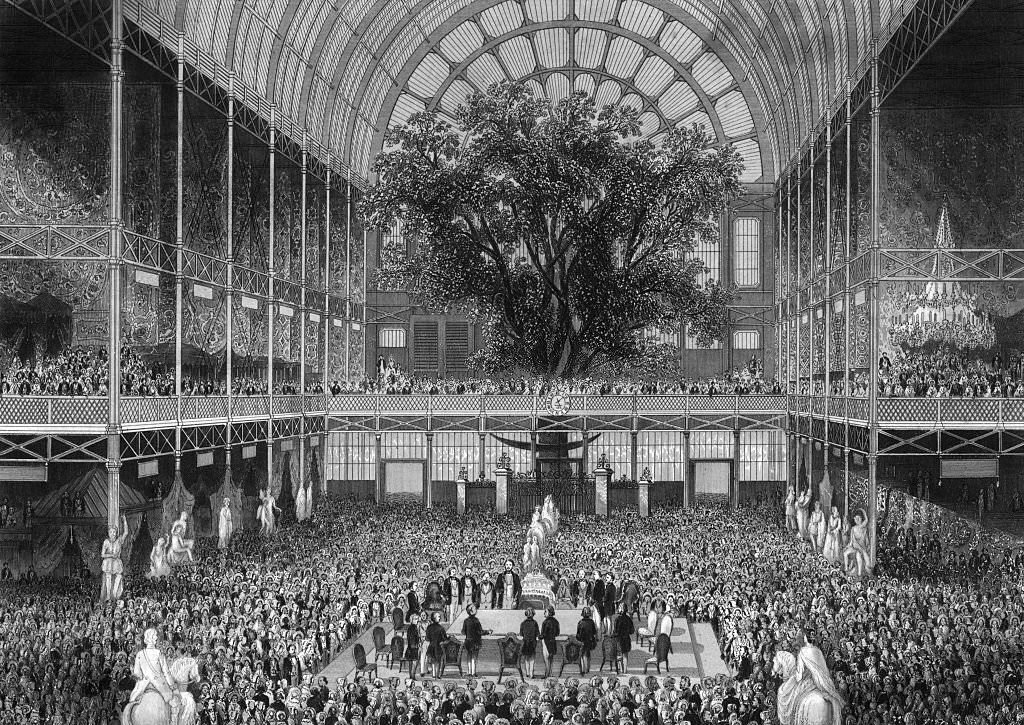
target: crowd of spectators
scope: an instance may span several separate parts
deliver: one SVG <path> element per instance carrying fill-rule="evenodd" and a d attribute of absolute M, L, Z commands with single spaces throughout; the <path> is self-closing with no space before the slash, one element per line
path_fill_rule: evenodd
<path fill-rule="evenodd" d="M 179 568 L 169 579 L 151 582 L 135 575 L 128 577 L 125 601 L 115 607 L 94 604 L 95 583 L 11 585 L 0 598 L 0 724 L 25 722 L 111 724 L 132 686 L 130 664 L 146 627 L 156 626 L 171 658 L 185 653 L 199 657 L 202 683 L 196 694 L 202 723 L 376 723 L 380 725 L 446 725 L 453 713 L 468 723 L 526 725 L 541 723 L 642 725 L 774 722 L 772 659 L 778 649 L 792 650 L 802 630 L 823 649 L 848 708 L 843 724 L 926 723 L 1005 725 L 1024 711 L 1021 650 L 1024 558 L 1020 553 L 952 550 L 941 535 L 903 535 L 895 547 L 881 551 L 875 577 L 854 582 L 782 528 L 780 507 L 731 510 L 725 508 L 663 509 L 644 519 L 631 512 L 604 519 L 565 516 L 548 554 L 549 572 L 562 595 L 581 570 L 636 584 L 641 615 L 653 602 L 664 601 L 674 616 L 711 623 L 735 677 L 724 680 L 615 678 L 511 683 L 500 689 L 480 684 L 458 690 L 428 681 L 325 683 L 316 672 L 361 630 L 420 599 L 428 582 L 443 581 L 452 568 L 491 583 L 521 547 L 522 525 L 484 512 L 457 518 L 450 509 L 322 501 L 311 521 L 287 527 L 270 541 L 247 533 L 236 536 L 227 555 L 217 554 L 208 540 L 197 543 L 198 565 Z"/>
<path fill-rule="evenodd" d="M 776 380 L 764 379 L 755 359 L 747 367 L 734 369 L 720 376 L 697 378 L 681 377 L 669 380 L 649 380 L 625 377 L 613 379 L 602 379 L 594 377 L 569 379 L 548 379 L 524 376 L 500 379 L 467 377 L 463 378 L 441 378 L 418 375 L 405 370 L 393 360 L 380 357 L 377 362 L 376 374 L 348 383 L 333 381 L 329 388 L 332 395 L 362 394 L 425 395 L 511 395 L 546 396 L 554 394 L 587 395 L 652 395 L 671 394 L 718 395 L 782 394 L 781 386 Z"/>
<path fill-rule="evenodd" d="M 1014 356 L 1005 361 L 999 353 L 986 362 L 979 358 L 972 359 L 965 353 L 945 347 L 932 352 L 916 352 L 896 355 L 893 360 L 885 353 L 879 359 L 878 394 L 883 397 L 976 398 L 1024 398 L 1024 356 Z"/>
<path fill-rule="evenodd" d="M 108 356 L 104 348 L 77 347 L 53 356 L 40 356 L 34 362 L 23 360 L 17 356 L 12 357 L 5 369 L 0 368 L 0 394 L 9 395 L 105 396 L 108 392 L 109 378 Z"/>
<path fill-rule="evenodd" d="M 104 396 L 108 394 L 109 366 L 106 348 L 91 348 L 82 346 L 54 356 L 43 356 L 30 363 L 15 356 L 5 368 L 0 368 L 0 395 Z M 175 395 L 175 377 L 173 369 L 160 362 L 151 362 L 128 346 L 121 349 L 121 395 L 136 397 L 162 397 Z M 182 393 L 189 397 L 227 395 L 226 382 L 209 375 L 185 373 L 182 379 Z M 239 396 L 260 396 L 269 394 L 267 379 L 249 375 L 234 376 L 232 387 L 233 394 Z M 286 379 L 274 383 L 273 390 L 275 395 L 298 395 L 303 389 L 297 381 Z M 319 394 L 324 392 L 322 381 L 307 383 L 304 389 L 307 394 Z"/>

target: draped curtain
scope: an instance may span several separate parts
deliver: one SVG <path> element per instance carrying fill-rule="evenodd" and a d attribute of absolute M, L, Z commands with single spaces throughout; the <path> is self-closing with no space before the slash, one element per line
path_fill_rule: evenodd
<path fill-rule="evenodd" d="M 180 515 L 182 511 L 186 512 L 189 526 L 194 531 L 194 523 L 192 519 L 192 514 L 195 498 L 185 487 L 180 471 L 176 471 L 171 488 L 163 502 L 162 517 L 162 531 L 168 536 L 173 523 Z"/>
<path fill-rule="evenodd" d="M 69 527 L 62 526 L 45 530 L 42 536 L 34 540 L 34 565 L 39 577 L 45 577 L 50 575 L 62 560 L 64 547 L 68 539 L 70 531 Z"/>

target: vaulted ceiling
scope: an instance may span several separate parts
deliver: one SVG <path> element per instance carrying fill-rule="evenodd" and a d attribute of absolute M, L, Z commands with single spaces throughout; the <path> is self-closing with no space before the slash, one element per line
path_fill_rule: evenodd
<path fill-rule="evenodd" d="M 747 161 L 746 180 L 772 180 L 845 88 L 848 75 L 858 75 L 869 57 L 871 38 L 902 20 L 916 0 L 234 0 L 125 0 L 125 15 L 174 50 L 181 32 L 189 53 L 232 72 L 245 100 L 254 96 L 351 168 L 367 180 L 387 126 L 427 107 L 451 115 L 468 93 L 503 78 L 525 80 L 538 92 L 555 100 L 577 88 L 591 91 L 603 103 L 631 104 L 641 112 L 645 135 L 654 138 L 677 123 L 703 123 L 719 141 L 732 141 Z"/>

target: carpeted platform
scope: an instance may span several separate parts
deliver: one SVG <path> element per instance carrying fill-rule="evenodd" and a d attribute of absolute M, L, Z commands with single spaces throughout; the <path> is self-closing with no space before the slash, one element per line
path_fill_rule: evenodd
<path fill-rule="evenodd" d="M 723 661 L 713 632 L 708 624 L 693 624 L 684 619 L 675 619 L 672 637 L 672 652 L 669 657 L 668 674 L 677 677 L 683 675 L 693 678 L 729 673 L 728 668 Z M 508 633 L 518 634 L 520 625 L 524 618 L 522 610 L 492 610 L 484 609 L 477 614 L 485 630 L 493 631 L 484 641 L 477 665 L 477 679 L 497 680 L 500 661 L 498 641 Z M 552 675 L 557 677 L 561 668 L 564 642 L 570 634 L 574 634 L 581 615 L 577 609 L 557 609 L 556 614 L 562 635 L 559 639 L 559 651 L 555 658 Z M 367 646 L 367 658 L 369 662 L 377 661 L 379 676 L 384 679 L 397 678 L 403 680 L 409 677 L 408 665 L 403 666 L 400 673 L 398 661 L 388 665 L 388 658 L 384 656 L 377 660 L 375 651 Z M 634 643 L 627 659 L 628 675 L 642 674 L 645 662 L 652 656 L 646 647 Z M 351 677 L 353 669 L 350 653 L 346 653 L 331 665 L 331 675 Z M 457 667 L 449 665 L 441 679 L 464 683 L 468 676 L 468 660 L 463 656 L 461 676 Z M 598 671 L 601 664 L 600 642 L 592 655 L 590 676 L 614 674 L 606 664 L 603 672 Z M 462 611 L 448 627 L 449 635 L 459 640 L 463 639 L 462 628 L 466 615 Z M 562 678 L 579 676 L 579 668 L 569 664 L 562 672 Z M 543 662 L 539 655 L 534 674 L 539 678 L 543 675 Z M 520 677 L 517 671 L 506 669 L 505 676 Z M 538 625 L 543 621 L 543 613 L 537 613 Z M 642 624 L 634 618 L 634 625 L 638 628 Z M 656 674 L 652 663 L 648 673 Z M 391 632 L 387 637 L 390 644 Z M 662 677 L 666 670 L 662 667 Z"/>

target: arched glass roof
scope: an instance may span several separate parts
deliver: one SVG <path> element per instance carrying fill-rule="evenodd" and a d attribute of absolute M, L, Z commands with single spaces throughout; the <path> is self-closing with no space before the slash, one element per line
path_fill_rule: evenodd
<path fill-rule="evenodd" d="M 467 92 L 503 78 L 522 79 L 548 97 L 557 98 L 575 89 L 593 90 L 602 101 L 632 104 L 643 113 L 645 135 L 654 137 L 676 123 L 703 122 L 719 141 L 732 140 L 747 160 L 747 180 L 772 180 L 845 87 L 847 76 L 865 65 L 876 30 L 898 24 L 914 4 L 905 0 L 234 0 L 125 0 L 125 14 L 173 49 L 181 31 L 189 49 L 232 72 L 246 102 L 253 96 L 276 107 L 277 114 L 366 179 L 387 126 L 424 107 L 450 114 Z"/>

